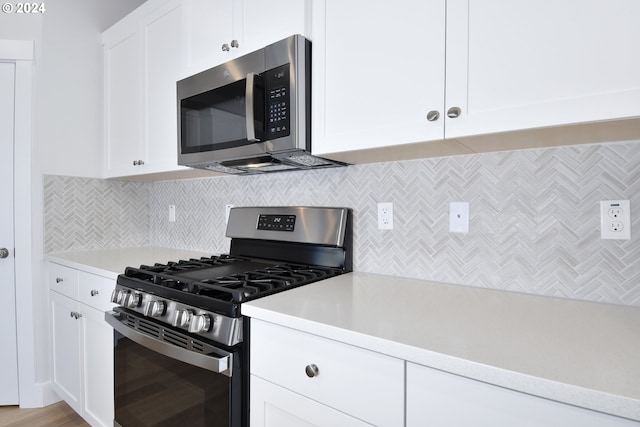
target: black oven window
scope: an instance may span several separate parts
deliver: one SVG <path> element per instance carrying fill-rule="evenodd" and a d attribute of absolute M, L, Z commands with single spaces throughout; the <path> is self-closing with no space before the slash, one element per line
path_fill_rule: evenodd
<path fill-rule="evenodd" d="M 124 427 L 138 427 L 163 426 L 196 427 L 200 426 L 217 427 L 230 427 L 231 378 L 205 370 L 154 352 L 116 333 L 115 358 L 115 421 Z"/>

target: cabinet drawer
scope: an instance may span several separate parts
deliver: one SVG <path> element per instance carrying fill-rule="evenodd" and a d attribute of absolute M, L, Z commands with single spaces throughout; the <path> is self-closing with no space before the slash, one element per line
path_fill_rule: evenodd
<path fill-rule="evenodd" d="M 562 427 L 569 426 L 592 427 L 608 427 L 639 426 L 637 422 L 534 396 L 500 387 L 408 362 L 407 367 L 407 427 L 420 427 L 425 425 L 425 420 L 429 420 L 432 426 L 444 426 L 539 427 Z"/>
<path fill-rule="evenodd" d="M 251 319 L 251 348 L 250 357 L 251 373 L 331 407 L 378 426 L 396 426 L 404 424 L 404 361 L 363 349 L 261 321 Z M 312 377 L 307 376 L 306 369 L 312 365 L 317 366 L 317 374 Z"/>
<path fill-rule="evenodd" d="M 48 281 L 50 289 L 65 295 L 77 301 L 78 297 L 79 275 L 77 270 L 68 267 L 53 263 L 49 263 Z"/>
<path fill-rule="evenodd" d="M 115 288 L 115 280 L 84 272 L 79 272 L 79 301 L 103 312 L 111 309 L 111 308 L 116 305 L 110 302 L 111 293 Z"/>

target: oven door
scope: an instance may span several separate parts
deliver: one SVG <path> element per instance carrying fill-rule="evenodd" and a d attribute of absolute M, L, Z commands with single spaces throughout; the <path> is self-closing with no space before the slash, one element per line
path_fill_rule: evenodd
<path fill-rule="evenodd" d="M 242 351 L 228 352 L 154 321 L 124 310 L 117 308 L 105 314 L 105 319 L 114 329 L 114 391 L 115 413 L 114 427 L 180 426 L 239 427 L 246 425 L 244 410 L 245 406 L 243 389 L 241 360 L 243 356 Z"/>

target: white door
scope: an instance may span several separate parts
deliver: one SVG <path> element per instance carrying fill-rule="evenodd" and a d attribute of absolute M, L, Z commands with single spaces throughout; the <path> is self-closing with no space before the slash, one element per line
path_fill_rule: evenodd
<path fill-rule="evenodd" d="M 15 63 L 0 63 L 0 295 L 0 350 L 0 405 L 13 405 L 18 404 L 18 379 L 16 325 L 15 298 L 14 245 L 14 202 L 13 198 L 14 124 Z"/>

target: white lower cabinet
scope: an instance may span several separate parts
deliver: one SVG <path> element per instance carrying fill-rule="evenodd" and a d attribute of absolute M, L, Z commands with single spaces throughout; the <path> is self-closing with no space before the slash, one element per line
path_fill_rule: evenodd
<path fill-rule="evenodd" d="M 114 417 L 113 398 L 113 329 L 104 321 L 104 312 L 114 305 L 109 302 L 110 291 L 115 287 L 114 280 L 94 275 L 51 263 L 49 267 L 49 279 L 51 314 L 52 352 L 52 382 L 55 392 L 92 426 L 112 426 Z"/>
<path fill-rule="evenodd" d="M 52 340 L 52 380 L 54 389 L 58 395 L 66 401 L 69 406 L 80 414 L 82 410 L 81 405 L 80 334 L 80 322 L 70 314 L 78 312 L 78 302 L 59 293 L 50 291 Z"/>
<path fill-rule="evenodd" d="M 522 393 L 415 364 L 407 362 L 406 407 L 406 427 L 438 426 L 459 427 L 473 426 L 478 427 L 565 427 L 569 426 L 592 427 L 609 427 L 632 426 L 638 427 L 640 423 Z"/>
<path fill-rule="evenodd" d="M 386 426 L 404 426 L 404 361 L 399 359 L 251 318 L 251 350 L 250 355 L 251 377 L 251 426 L 361 426 L 365 425 Z"/>
<path fill-rule="evenodd" d="M 362 427 L 371 425 L 316 401 L 253 375 L 250 376 L 251 400 L 250 426 L 255 427 L 312 427 L 316 426 L 337 427 Z"/>

